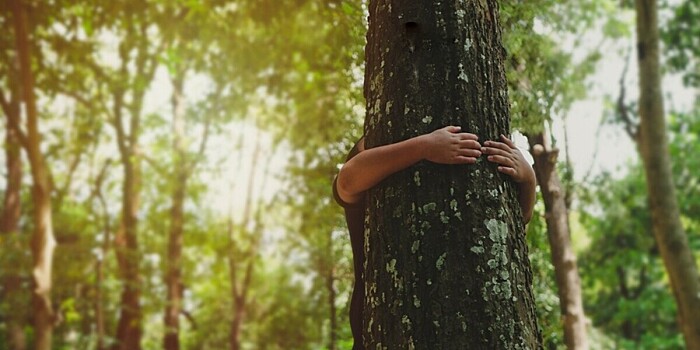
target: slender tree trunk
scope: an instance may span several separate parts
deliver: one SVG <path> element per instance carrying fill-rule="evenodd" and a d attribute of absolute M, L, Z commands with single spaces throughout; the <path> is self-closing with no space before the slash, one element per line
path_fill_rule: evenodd
<path fill-rule="evenodd" d="M 333 256 L 333 243 L 332 234 L 329 234 L 327 238 L 328 239 L 327 248 L 327 256 L 331 258 L 327 267 L 326 286 L 328 292 L 329 314 L 330 323 L 329 336 L 328 350 L 337 350 L 337 334 L 338 330 L 337 319 L 337 309 L 335 304 L 337 296 L 337 293 L 335 289 L 335 276 L 334 272 L 335 270 Z"/>
<path fill-rule="evenodd" d="M 122 209 L 120 225 L 115 235 L 114 246 L 121 277 L 124 284 L 120 299 L 120 313 L 116 335 L 117 340 L 111 349 L 118 350 L 140 350 L 140 342 L 142 335 L 142 312 L 140 304 L 141 291 L 139 267 L 141 258 L 138 248 L 137 232 L 141 177 L 140 156 L 136 152 L 136 146 L 138 130 L 130 129 L 131 134 L 128 142 L 122 124 L 122 114 L 123 92 L 117 92 L 115 96 L 115 109 L 117 136 L 124 175 L 122 191 Z M 131 118 L 139 118 L 132 114 Z"/>
<path fill-rule="evenodd" d="M 640 99 L 639 103 L 640 123 L 640 142 L 639 147 L 644 165 L 655 238 L 668 273 L 678 309 L 680 326 L 688 349 L 700 349 L 700 276 L 681 221 L 673 183 L 664 115 L 659 57 L 658 8 L 655 0 L 636 0 Z"/>
<path fill-rule="evenodd" d="M 182 274 L 182 260 L 184 213 L 184 203 L 188 178 L 187 173 L 185 148 L 183 139 L 185 135 L 185 103 L 183 91 L 183 83 L 184 79 L 181 75 L 172 80 L 174 89 L 172 98 L 173 110 L 173 152 L 175 161 L 173 166 L 174 176 L 172 199 L 170 235 L 169 233 L 166 279 L 167 293 L 167 301 L 164 319 L 165 328 L 164 349 L 169 350 L 176 350 L 180 348 L 179 339 L 179 316 L 182 310 L 183 287 Z"/>
<path fill-rule="evenodd" d="M 121 307 L 120 315 L 116 334 L 117 342 L 112 348 L 116 350 L 140 350 L 140 341 L 142 334 L 142 317 L 140 303 L 140 279 L 139 268 L 140 256 L 138 252 L 138 246 L 136 233 L 137 229 L 137 218 L 139 194 L 137 189 L 140 178 L 140 173 L 132 152 L 122 155 L 122 163 L 124 167 L 125 179 L 123 186 L 122 213 L 122 220 L 116 233 L 114 245 L 120 270 L 124 284 L 120 299 Z"/>
<path fill-rule="evenodd" d="M 20 99 L 19 83 L 10 87 L 11 91 L 10 99 L 6 101 L 4 95 L 0 95 L 3 111 L 6 117 L 5 143 L 4 143 L 6 167 L 6 182 L 2 210 L 0 214 L 0 234 L 6 242 L 18 242 L 15 238 L 19 236 L 19 224 L 21 212 L 21 188 L 22 172 L 20 131 L 19 127 L 20 121 Z M 26 346 L 26 340 L 24 334 L 22 318 L 25 315 L 21 312 L 6 315 L 9 350 L 24 350 Z M 2 286 L 3 293 L 0 294 L 0 299 L 15 305 L 20 302 L 16 301 L 21 297 L 20 274 L 10 268 L 5 268 L 3 273 Z M 20 244 L 9 245 L 5 248 L 20 251 L 24 249 Z M 10 80 L 17 82 L 15 69 L 10 69 L 10 73 L 15 79 Z"/>
<path fill-rule="evenodd" d="M 103 225 L 104 235 L 101 248 L 101 255 L 97 257 L 95 272 L 95 299 L 94 303 L 95 310 L 96 350 L 102 350 L 106 349 L 105 342 L 105 318 L 103 304 L 104 262 L 109 251 L 111 236 L 111 231 L 110 216 L 107 203 L 102 193 L 102 186 L 110 164 L 109 160 L 104 165 L 94 183 L 93 195 L 98 199 L 102 210 L 101 216 L 103 221 Z"/>
<path fill-rule="evenodd" d="M 536 135 L 528 136 L 530 147 L 535 163 L 534 167 L 545 205 L 545 215 L 548 236 L 552 257 L 552 263 L 554 267 L 564 329 L 564 338 L 567 349 L 588 349 L 588 340 L 586 330 L 586 319 L 583 308 L 580 277 L 577 266 L 576 257 L 571 245 L 568 207 L 566 201 L 566 190 L 560 180 L 556 170 L 556 165 L 559 153 L 557 149 L 551 149 L 545 139 L 543 132 Z"/>
<path fill-rule="evenodd" d="M 140 350 L 143 331 L 141 301 L 141 286 L 140 265 L 141 255 L 138 248 L 138 213 L 140 205 L 140 193 L 142 178 L 141 161 L 142 155 L 139 149 L 139 142 L 142 106 L 146 90 L 153 79 L 158 62 L 158 56 L 150 53 L 149 48 L 152 43 L 146 35 L 148 23 L 144 18 L 139 21 L 126 21 L 126 37 L 119 45 L 119 53 L 121 66 L 118 72 L 119 79 L 129 79 L 127 85 L 121 81 L 111 81 L 110 87 L 113 97 L 113 119 L 124 177 L 122 191 L 122 211 L 120 227 L 115 234 L 114 247 L 122 280 L 124 284 L 120 300 L 120 315 L 113 350 Z M 128 114 L 128 134 L 125 127 L 125 114 Z M 164 41 L 160 43 L 157 53 L 165 47 Z M 129 70 L 130 65 L 136 69 L 132 75 Z M 130 99 L 125 98 L 128 90 Z"/>
<path fill-rule="evenodd" d="M 34 230 L 31 241 L 33 261 L 33 301 L 35 336 L 35 349 L 49 350 L 52 345 L 52 334 L 55 318 L 51 300 L 53 254 L 56 244 L 53 232 L 51 202 L 51 190 L 48 169 L 40 149 L 41 139 L 38 128 L 38 116 L 34 91 L 34 78 L 31 69 L 31 47 L 29 34 L 27 30 L 26 10 L 21 0 L 12 0 L 15 24 L 16 41 L 23 92 L 23 99 L 26 109 L 27 127 L 27 139 L 25 147 L 30 164 L 33 182 L 32 189 L 32 197 L 34 205 Z"/>
<path fill-rule="evenodd" d="M 248 249 L 244 250 L 237 247 L 236 237 L 234 235 L 235 229 L 233 223 L 233 218 L 230 218 L 228 231 L 230 247 L 228 259 L 230 274 L 233 319 L 231 320 L 229 340 L 231 350 L 240 350 L 240 335 L 248 304 L 248 293 L 252 277 L 253 269 L 254 257 L 257 253 L 257 244 L 253 241 L 257 241 L 257 237 L 253 237 Z M 256 143 L 252 158 L 251 169 L 249 176 L 242 223 L 238 226 L 243 230 L 247 230 L 253 219 L 253 192 L 255 176 L 258 169 L 260 154 L 260 147 L 259 138 L 256 136 Z M 242 267 L 245 263 L 246 268 L 240 282 L 239 280 L 238 269 Z M 242 238 L 243 234 L 237 238 Z"/>
<path fill-rule="evenodd" d="M 542 345 L 531 287 L 532 279 L 517 188 L 509 177 L 498 173 L 493 163 L 481 161 L 474 165 L 441 165 L 423 162 L 393 175 L 369 191 L 364 273 L 366 277 L 365 328 L 365 348 L 372 349 L 541 349 Z M 446 125 L 461 125 L 464 130 L 478 135 L 481 142 L 509 133 L 509 109 L 497 4 L 495 0 L 424 3 L 406 0 L 390 2 L 370 1 L 365 88 L 368 114 L 365 123 L 366 145 L 370 148 L 427 133 Z"/>

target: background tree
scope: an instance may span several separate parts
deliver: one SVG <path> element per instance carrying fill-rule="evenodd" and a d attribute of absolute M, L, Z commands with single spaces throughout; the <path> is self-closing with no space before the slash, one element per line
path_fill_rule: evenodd
<path fill-rule="evenodd" d="M 678 307 L 679 319 L 687 347 L 692 348 L 700 347 L 700 315 L 695 310 L 700 309 L 700 301 L 697 297 L 700 292 L 700 276 L 681 221 L 673 184 L 668 148 L 661 84 L 658 19 L 658 9 L 655 1 L 640 0 L 636 2 L 640 97 L 639 106 L 640 121 L 639 136 L 639 148 L 644 165 L 655 237 L 668 272 Z"/>
<path fill-rule="evenodd" d="M 12 4 L 13 17 L 22 93 L 22 100 L 26 108 L 26 136 L 21 136 L 30 164 L 32 176 L 33 221 L 34 229 L 31 242 L 33 261 L 32 274 L 33 318 L 36 335 L 35 340 L 35 349 L 50 349 L 52 345 L 52 331 L 57 319 L 51 299 L 53 256 L 56 243 L 53 231 L 51 196 L 51 186 L 48 165 L 41 150 L 42 143 L 39 129 L 38 116 L 34 86 L 34 74 L 32 70 L 32 46 L 27 23 L 26 6 L 19 0 L 14 0 Z"/>

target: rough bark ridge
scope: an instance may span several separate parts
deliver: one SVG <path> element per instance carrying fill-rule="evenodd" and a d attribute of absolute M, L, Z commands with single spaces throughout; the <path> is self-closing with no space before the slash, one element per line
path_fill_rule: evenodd
<path fill-rule="evenodd" d="M 31 68 L 31 53 L 30 36 L 28 31 L 26 10 L 21 0 L 16 0 L 11 2 L 14 14 L 16 42 L 19 59 L 20 73 L 22 85 L 23 99 L 26 109 L 26 126 L 27 133 L 24 145 L 30 163 L 32 178 L 32 198 L 34 205 L 33 219 L 34 223 L 34 230 L 31 240 L 31 246 L 33 261 L 32 275 L 33 283 L 33 297 L 34 337 L 35 349 L 42 350 L 51 349 L 53 328 L 56 318 L 51 299 L 53 255 L 56 243 L 53 231 L 51 201 L 51 186 L 49 178 L 49 171 L 40 148 L 41 138 L 38 128 L 38 115 L 34 90 L 34 77 Z"/>
<path fill-rule="evenodd" d="M 661 78 L 659 62 L 659 50 L 658 13 L 656 1 L 650 0 L 636 0 L 640 97 L 639 101 L 640 123 L 640 142 L 639 147 L 644 165 L 655 237 L 667 270 L 678 308 L 680 326 L 688 349 L 700 349 L 700 277 L 681 222 L 672 177 L 661 87 Z"/>
<path fill-rule="evenodd" d="M 567 349 L 588 349 L 588 339 L 586 333 L 586 320 L 584 312 L 581 291 L 581 284 L 577 265 L 576 256 L 571 246 L 569 218 L 564 189 L 556 171 L 556 164 L 559 150 L 549 148 L 542 133 L 534 135 L 528 135 L 531 150 L 535 163 L 534 167 L 538 183 L 542 193 L 545 206 L 548 238 L 552 255 L 552 263 L 555 269 L 555 273 L 564 331 L 564 338 Z"/>
<path fill-rule="evenodd" d="M 448 166 L 423 162 L 391 176 L 369 192 L 365 237 L 367 257 L 365 262 L 366 294 L 364 327 L 366 348 L 376 349 L 537 349 L 542 348 L 531 289 L 531 272 L 516 188 L 509 178 L 497 172 L 492 164 L 480 160 L 475 166 Z M 368 41 L 366 55 L 365 95 L 367 99 L 366 144 L 371 147 L 398 141 L 429 132 L 448 124 L 461 125 L 463 130 L 478 134 L 480 141 L 497 139 L 498 134 L 509 134 L 509 108 L 496 0 L 447 1 L 428 4 L 405 0 L 401 1 L 370 1 Z"/>

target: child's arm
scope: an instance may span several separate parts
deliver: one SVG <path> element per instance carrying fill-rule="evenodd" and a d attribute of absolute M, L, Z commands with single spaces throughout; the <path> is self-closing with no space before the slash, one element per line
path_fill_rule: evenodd
<path fill-rule="evenodd" d="M 536 179 L 534 170 L 524 157 L 521 151 L 515 145 L 512 141 L 503 135 L 500 136 L 502 142 L 494 141 L 486 141 L 481 149 L 484 154 L 488 155 L 488 160 L 499 165 L 498 171 L 508 175 L 519 185 L 519 202 L 525 223 L 529 222 L 531 218 L 536 198 L 535 188 L 536 186 Z"/>
<path fill-rule="evenodd" d="M 373 148 L 362 151 L 343 165 L 339 172 L 337 179 L 337 189 L 340 199 L 347 203 L 355 203 L 363 199 L 363 192 L 377 184 L 385 178 L 394 173 L 404 169 L 424 159 L 437 163 L 446 164 L 470 164 L 476 162 L 476 158 L 481 155 L 481 147 L 477 140 L 477 136 L 469 133 L 461 133 L 459 126 L 448 126 L 430 133 L 422 135 L 396 143 Z"/>

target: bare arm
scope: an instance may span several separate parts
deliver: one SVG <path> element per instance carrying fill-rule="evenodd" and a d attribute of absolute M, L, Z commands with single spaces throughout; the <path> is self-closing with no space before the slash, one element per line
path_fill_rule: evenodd
<path fill-rule="evenodd" d="M 508 175 L 518 184 L 519 190 L 519 202 L 525 223 L 529 222 L 532 216 L 533 211 L 536 198 L 536 179 L 534 170 L 524 157 L 521 151 L 515 145 L 512 141 L 505 136 L 500 135 L 501 142 L 495 141 L 486 141 L 481 151 L 488 156 L 488 160 L 498 164 L 498 171 Z"/>
<path fill-rule="evenodd" d="M 476 162 L 476 158 L 481 155 L 480 147 L 476 135 L 468 133 L 460 133 L 460 127 L 454 126 L 448 126 L 430 133 L 396 143 L 373 148 L 363 151 L 343 165 L 337 177 L 337 188 L 338 194 L 342 200 L 348 203 L 355 203 L 362 199 L 363 192 L 377 184 L 390 175 L 425 159 L 433 162 L 445 164 L 471 164 Z"/>

